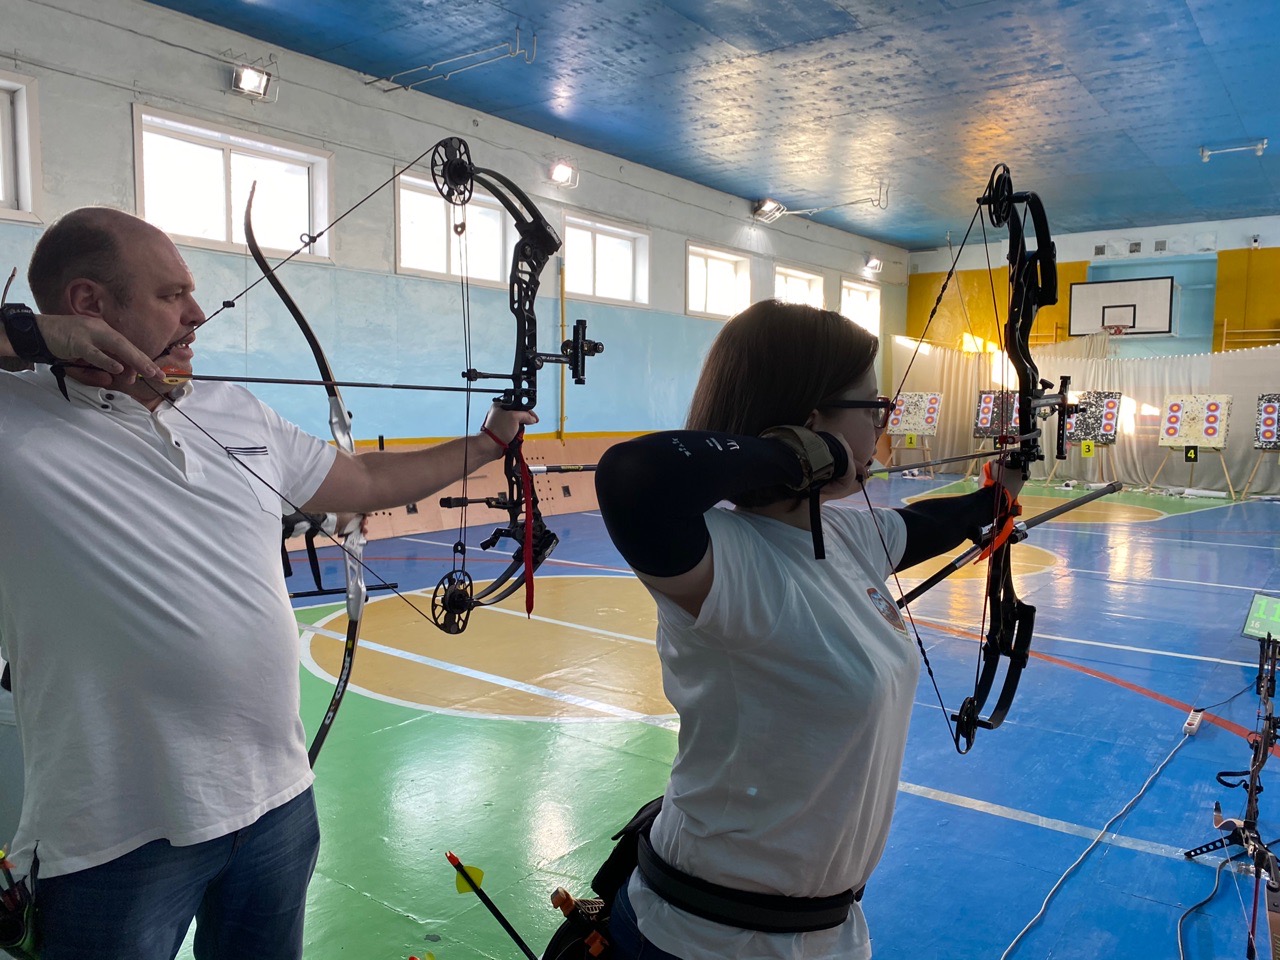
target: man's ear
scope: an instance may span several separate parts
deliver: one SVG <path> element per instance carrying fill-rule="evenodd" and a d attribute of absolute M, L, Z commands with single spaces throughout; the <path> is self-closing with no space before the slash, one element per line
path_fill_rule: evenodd
<path fill-rule="evenodd" d="M 815 430 L 815 424 L 818 420 L 820 416 L 819 410 L 815 408 L 810 412 L 803 425 L 806 429 Z"/>
<path fill-rule="evenodd" d="M 70 315 L 92 317 L 103 320 L 103 307 L 106 292 L 101 284 L 93 280 L 85 278 L 78 278 L 71 281 L 66 287 L 65 300 Z"/>

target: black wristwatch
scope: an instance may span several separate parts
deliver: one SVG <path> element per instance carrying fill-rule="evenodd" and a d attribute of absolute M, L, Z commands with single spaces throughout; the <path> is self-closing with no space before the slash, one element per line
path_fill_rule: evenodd
<path fill-rule="evenodd" d="M 0 307 L 0 318 L 9 342 L 17 357 L 34 363 L 53 364 L 58 360 L 49 349 L 37 325 L 35 313 L 25 304 L 11 303 Z"/>

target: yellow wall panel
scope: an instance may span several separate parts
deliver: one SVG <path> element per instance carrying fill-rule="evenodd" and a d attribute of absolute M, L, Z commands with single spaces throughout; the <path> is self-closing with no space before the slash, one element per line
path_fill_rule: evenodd
<path fill-rule="evenodd" d="M 1280 248 L 1222 250 L 1218 256 L 1214 316 L 1213 351 L 1253 347 L 1280 341 Z"/>
<path fill-rule="evenodd" d="M 965 332 L 987 341 L 1000 342 L 1003 333 L 996 327 L 1005 320 L 1009 295 L 1007 265 L 999 268 L 957 271 L 943 296 L 926 337 L 924 331 L 944 278 L 944 273 L 918 273 L 909 277 L 906 332 L 908 336 L 960 349 Z M 1040 308 L 1033 330 L 1033 339 L 1038 342 L 1055 342 L 1067 339 L 1069 327 L 1069 284 L 1087 279 L 1088 262 L 1081 261 L 1058 264 L 1059 295 L 1057 305 Z M 998 310 L 993 304 L 993 288 Z"/>

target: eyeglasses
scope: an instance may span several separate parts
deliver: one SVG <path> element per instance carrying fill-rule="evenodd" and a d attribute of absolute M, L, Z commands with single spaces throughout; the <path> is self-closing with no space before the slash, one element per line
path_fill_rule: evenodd
<path fill-rule="evenodd" d="M 896 406 L 896 401 L 890 397 L 881 396 L 871 400 L 833 400 L 822 403 L 820 407 L 831 408 L 858 409 L 872 409 L 881 411 L 876 422 L 876 428 L 882 430 L 886 428 L 890 417 Z"/>

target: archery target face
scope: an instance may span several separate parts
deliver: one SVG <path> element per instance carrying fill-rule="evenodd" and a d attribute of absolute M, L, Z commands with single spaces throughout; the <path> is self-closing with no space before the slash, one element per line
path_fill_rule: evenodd
<path fill-rule="evenodd" d="M 1118 392 L 1100 391 L 1085 391 L 1079 400 L 1087 408 L 1079 413 L 1068 418 L 1066 430 L 1068 439 L 1075 444 L 1089 439 L 1099 444 L 1114 444 L 1116 440 L 1120 404 L 1122 395 Z"/>
<path fill-rule="evenodd" d="M 974 438 L 981 439 L 1015 434 L 1019 432 L 1019 415 L 1016 394 L 1009 391 L 979 391 L 974 418 Z"/>
<path fill-rule="evenodd" d="M 1280 393 L 1259 394 L 1255 432 L 1254 450 L 1280 450 Z"/>
<path fill-rule="evenodd" d="M 1200 446 L 1212 449 L 1222 449 L 1226 442 L 1231 399 L 1230 395 L 1198 395 L 1170 395 L 1165 398 L 1159 441 L 1159 445 L 1173 447 Z"/>
<path fill-rule="evenodd" d="M 903 393 L 898 395 L 897 402 L 889 420 L 886 431 L 889 435 L 896 436 L 911 434 L 930 436 L 936 435 L 940 414 L 942 393 Z"/>

